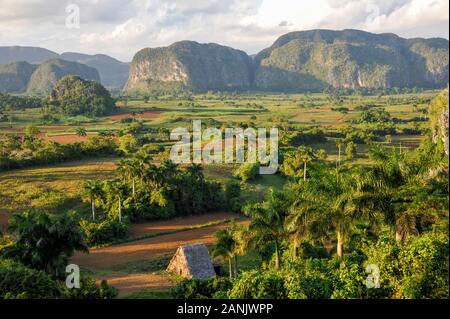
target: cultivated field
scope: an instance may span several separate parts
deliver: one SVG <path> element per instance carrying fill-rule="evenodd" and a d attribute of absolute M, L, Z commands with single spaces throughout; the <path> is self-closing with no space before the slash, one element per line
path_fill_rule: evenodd
<path fill-rule="evenodd" d="M 130 229 L 131 235 L 138 236 L 168 232 L 173 233 L 127 243 L 91 249 L 89 254 L 77 253 L 70 262 L 77 264 L 86 272 L 94 275 L 99 280 L 106 279 L 119 290 L 120 297 L 142 290 L 155 290 L 159 291 L 168 289 L 174 286 L 177 280 L 164 271 L 169 259 L 180 245 L 203 243 L 209 245 L 214 242 L 214 233 L 218 230 L 228 226 L 227 222 L 220 221 L 243 218 L 238 215 L 230 213 L 218 213 L 206 215 L 178 218 L 168 221 L 137 224 Z M 187 227 L 200 227 L 192 230 L 182 230 Z M 203 226 L 209 223 L 220 223 L 213 226 Z M 247 223 L 244 219 L 237 224 Z"/>
<path fill-rule="evenodd" d="M 17 134 L 22 137 L 27 126 L 34 125 L 39 131 L 38 136 L 47 143 L 51 141 L 63 144 L 82 142 L 106 132 L 115 134 L 114 139 L 118 143 L 123 132 L 138 124 L 142 130 L 135 134 L 148 148 L 162 146 L 162 151 L 151 155 L 151 163 L 159 165 L 173 143 L 168 138 L 168 130 L 177 127 L 191 127 L 192 121 L 200 119 L 207 125 L 220 128 L 247 125 L 254 127 L 289 126 L 295 130 L 304 131 L 313 128 L 321 129 L 327 136 L 324 141 L 309 144 L 316 150 L 323 149 L 326 153 L 325 160 L 334 165 L 338 158 L 337 137 L 343 129 L 363 130 L 367 125 L 357 122 L 362 112 L 361 107 L 369 105 L 376 108 L 384 108 L 396 120 L 395 133 L 387 139 L 386 134 L 382 134 L 370 144 L 358 142 L 355 158 L 342 161 L 348 166 L 371 163 L 367 152 L 371 145 L 377 144 L 397 149 L 416 148 L 423 139 L 423 134 L 417 134 L 417 128 L 429 126 L 420 110 L 437 94 L 434 90 L 420 93 L 377 96 L 344 96 L 338 106 L 325 94 L 290 94 L 195 95 L 187 99 L 167 96 L 145 102 L 141 99 L 130 99 L 126 102 L 118 102 L 118 107 L 114 114 L 97 118 L 82 116 L 71 117 L 60 116 L 58 123 L 49 124 L 43 121 L 40 109 L 15 110 L 7 111 L 10 121 L 0 123 L 0 134 Z M 77 253 L 70 262 L 80 265 L 84 272 L 93 276 L 98 280 L 107 279 L 108 283 L 119 288 L 119 296 L 154 297 L 167 292 L 178 280 L 164 272 L 170 257 L 180 245 L 199 243 L 210 245 L 214 243 L 214 234 L 228 225 L 225 220 L 240 218 L 239 224 L 247 222 L 240 216 L 226 211 L 160 221 L 132 224 L 129 230 L 129 240 L 123 243 L 91 248 L 89 254 Z M 117 178 L 116 165 L 124 156 L 89 158 L 57 164 L 36 166 L 0 172 L 0 231 L 6 232 L 9 216 L 32 208 L 56 214 L 70 210 L 76 210 L 80 218 L 90 219 L 90 202 L 82 200 L 81 191 L 83 183 L 88 180 Z M 270 188 L 281 190 L 288 179 L 278 174 L 260 177 L 247 183 L 242 183 L 241 202 L 261 201 Z M 232 179 L 236 165 L 204 165 L 203 172 L 207 180 L 214 180 L 223 184 Z M 77 135 L 76 129 L 81 127 L 86 130 L 86 136 Z M 346 111 L 338 111 L 339 107 L 346 107 Z"/>

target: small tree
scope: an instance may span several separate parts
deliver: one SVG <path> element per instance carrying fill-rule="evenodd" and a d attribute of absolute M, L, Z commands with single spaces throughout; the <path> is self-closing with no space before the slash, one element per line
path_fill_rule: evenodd
<path fill-rule="evenodd" d="M 83 127 L 79 127 L 75 129 L 76 135 L 80 137 L 84 137 L 87 136 L 87 130 Z"/>
<path fill-rule="evenodd" d="M 357 150 L 356 145 L 354 142 L 351 141 L 347 143 L 346 150 L 345 149 L 346 157 L 349 161 L 350 160 L 354 158 L 355 158 Z"/>
<path fill-rule="evenodd" d="M 229 273 L 230 281 L 237 277 L 237 242 L 235 238 L 236 225 L 233 221 L 231 227 L 224 229 L 219 230 L 215 235 L 216 239 L 216 243 L 213 250 L 213 257 L 222 257 L 228 261 L 229 265 Z"/>
<path fill-rule="evenodd" d="M 100 181 L 96 180 L 89 180 L 84 183 L 82 192 L 82 196 L 88 200 L 89 200 L 91 204 L 92 216 L 92 220 L 95 220 L 95 200 L 99 197 L 100 197 L 102 193 L 102 189 Z"/>
<path fill-rule="evenodd" d="M 344 144 L 344 142 L 341 138 L 337 138 L 339 139 L 336 139 L 336 145 L 338 149 L 338 157 L 337 166 L 340 166 L 341 164 L 341 154 L 342 148 Z"/>
<path fill-rule="evenodd" d="M 29 211 L 21 214 L 14 214 L 11 220 L 10 229 L 16 236 L 16 244 L 7 254 L 11 257 L 19 259 L 24 264 L 36 269 L 45 271 L 58 277 L 58 269 L 67 264 L 68 260 L 73 254 L 75 250 L 83 251 L 87 252 L 87 247 L 83 241 L 83 237 L 78 225 L 75 213 L 69 213 L 57 215 L 52 215 L 40 212 Z"/>
<path fill-rule="evenodd" d="M 259 164 L 255 163 L 243 163 L 233 174 L 233 176 L 240 179 L 242 182 L 246 182 L 252 180 L 253 180 L 257 177 L 259 170 Z"/>

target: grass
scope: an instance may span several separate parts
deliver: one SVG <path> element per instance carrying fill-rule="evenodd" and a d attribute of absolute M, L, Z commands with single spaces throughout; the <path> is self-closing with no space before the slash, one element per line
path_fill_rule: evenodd
<path fill-rule="evenodd" d="M 44 195 L 49 193 L 58 194 L 63 194 L 67 199 L 67 204 L 57 208 L 62 210 L 73 209 L 89 211 L 88 205 L 82 202 L 79 194 L 83 181 L 91 179 L 104 179 L 113 177 L 117 158 L 98 158 L 96 159 L 89 159 L 67 163 L 31 168 L 16 170 L 0 173 L 0 210 L 6 210 L 12 212 L 20 211 L 31 208 L 42 208 L 39 204 L 39 199 L 45 206 L 46 202 L 45 197 L 40 199 L 40 195 Z"/>

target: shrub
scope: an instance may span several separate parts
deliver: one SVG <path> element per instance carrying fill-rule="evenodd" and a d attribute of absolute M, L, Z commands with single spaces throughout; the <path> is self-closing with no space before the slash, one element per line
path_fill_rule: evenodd
<path fill-rule="evenodd" d="M 241 189 L 240 185 L 237 181 L 231 180 L 230 179 L 225 186 L 225 197 L 229 208 L 234 212 L 240 212 L 242 208 L 242 204 L 240 199 Z"/>
<path fill-rule="evenodd" d="M 54 298 L 59 296 L 60 292 L 57 284 L 48 274 L 43 271 L 36 270 L 29 268 L 18 262 L 6 259 L 4 260 L 0 260 L 0 298 L 10 299 L 15 298 Z"/>
<path fill-rule="evenodd" d="M 80 220 L 80 226 L 85 236 L 86 243 L 91 246 L 103 244 L 111 242 L 115 240 L 122 239 L 126 237 L 128 233 L 128 224 L 124 222 L 121 222 L 117 219 L 107 219 L 103 221 L 98 223 L 85 220 Z"/>
<path fill-rule="evenodd" d="M 330 269 L 329 260 L 327 259 L 311 259 L 302 259 L 285 267 L 284 272 L 285 287 L 289 298 L 300 299 L 329 299 L 333 291 L 333 275 Z"/>
<path fill-rule="evenodd" d="M 256 179 L 258 175 L 259 171 L 259 164 L 257 163 L 243 163 L 233 174 L 233 176 L 245 182 Z"/>
<path fill-rule="evenodd" d="M 237 299 L 285 299 L 287 296 L 287 292 L 284 286 L 284 280 L 280 273 L 273 271 L 266 271 L 262 272 L 258 270 L 253 270 L 242 274 L 235 283 L 234 281 L 233 287 L 228 294 L 230 298 Z"/>
<path fill-rule="evenodd" d="M 95 279 L 90 277 L 82 277 L 80 280 L 80 288 L 76 288 L 70 289 L 64 286 L 63 295 L 65 298 L 76 299 L 112 299 L 118 296 L 118 292 L 116 288 L 108 285 L 106 280 L 102 280 L 99 287 L 97 285 Z"/>

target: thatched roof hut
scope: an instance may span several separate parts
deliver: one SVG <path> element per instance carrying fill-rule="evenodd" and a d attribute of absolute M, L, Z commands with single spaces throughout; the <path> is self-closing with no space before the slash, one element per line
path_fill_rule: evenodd
<path fill-rule="evenodd" d="M 207 247 L 203 244 L 195 244 L 191 245 L 180 246 L 171 260 L 167 269 L 168 272 L 172 272 L 189 279 L 200 279 L 205 280 L 215 276 L 214 268 L 209 255 Z"/>

